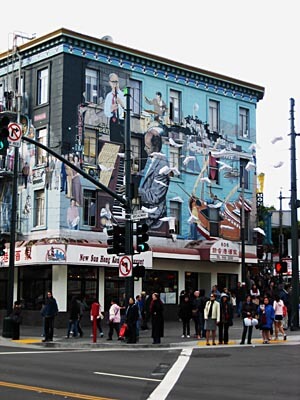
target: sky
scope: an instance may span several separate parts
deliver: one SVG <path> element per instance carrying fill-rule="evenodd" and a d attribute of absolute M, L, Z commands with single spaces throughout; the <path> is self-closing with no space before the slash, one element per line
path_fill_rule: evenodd
<path fill-rule="evenodd" d="M 114 43 L 123 45 L 189 65 L 261 86 L 265 88 L 265 96 L 257 105 L 257 175 L 264 172 L 264 205 L 279 209 L 280 205 L 280 191 L 283 197 L 282 206 L 283 210 L 289 210 L 289 198 L 291 194 L 291 143 L 290 98 L 295 99 L 295 133 L 300 132 L 300 93 L 299 76 L 300 72 L 298 0 L 272 1 L 253 0 L 249 2 L 238 0 L 187 0 L 180 2 L 153 0 L 146 2 L 139 0 L 116 0 L 109 2 L 90 0 L 86 3 L 53 0 L 45 7 L 40 0 L 15 0 L 13 16 L 2 8 L 2 20 L 0 26 L 0 52 L 5 51 L 12 47 L 13 34 L 21 32 L 29 36 L 35 33 L 38 37 L 60 28 L 65 28 L 84 34 L 99 38 L 109 34 L 113 39 Z M 299 159 L 300 149 L 300 140 L 296 135 L 297 192 L 300 199 L 299 177 L 300 173 Z M 274 138 L 282 138 L 274 143 Z"/>

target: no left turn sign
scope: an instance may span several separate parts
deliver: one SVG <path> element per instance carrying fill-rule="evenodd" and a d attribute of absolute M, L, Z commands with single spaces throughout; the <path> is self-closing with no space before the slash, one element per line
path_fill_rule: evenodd
<path fill-rule="evenodd" d="M 124 256 L 120 258 L 119 263 L 119 277 L 128 277 L 132 276 L 132 262 L 130 257 L 128 256 Z"/>
<path fill-rule="evenodd" d="M 8 135 L 8 140 L 10 143 L 12 145 L 16 147 L 20 147 L 22 135 L 22 128 L 20 124 L 15 123 L 11 123 L 8 125 L 9 137 Z"/>

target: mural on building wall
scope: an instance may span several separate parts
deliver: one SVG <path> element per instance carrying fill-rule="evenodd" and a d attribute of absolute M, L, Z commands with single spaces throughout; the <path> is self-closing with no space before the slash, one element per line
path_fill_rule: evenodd
<path fill-rule="evenodd" d="M 0 218 L 0 231 L 3 232 L 10 232 L 11 216 L 12 208 L 11 210 L 12 198 L 12 186 L 10 182 L 5 182 L 0 185 Z"/>
<path fill-rule="evenodd" d="M 193 107 L 192 115 L 186 115 L 180 123 L 174 124 L 170 118 L 170 107 L 163 98 L 161 90 L 158 89 L 145 94 L 140 118 L 131 118 L 131 130 L 143 136 L 146 153 L 141 155 L 141 170 L 133 168 L 133 179 L 138 188 L 140 199 L 140 208 L 148 213 L 147 221 L 151 231 L 166 232 L 174 215 L 170 215 L 169 201 L 175 199 L 181 203 L 182 225 L 183 236 L 192 239 L 207 239 L 218 236 L 228 240 L 240 240 L 240 215 L 242 202 L 240 195 L 240 169 L 241 159 L 249 161 L 246 170 L 255 169 L 255 150 L 244 151 L 241 145 L 237 145 L 233 137 L 222 131 L 218 132 L 211 130 L 209 124 L 201 120 L 195 113 L 202 111 L 196 102 Z M 102 184 L 119 193 L 124 194 L 124 111 L 126 100 L 122 89 L 126 86 L 127 72 L 106 71 L 107 75 L 97 107 L 85 109 L 84 124 L 98 127 L 100 136 L 97 162 L 98 176 Z M 100 220 L 100 229 L 105 230 L 113 219 L 124 218 L 124 208 L 102 191 L 97 200 L 97 210 Z M 107 218 L 107 224 L 100 214 L 109 208 L 112 218 Z M 244 199 L 245 211 L 251 211 L 251 201 Z M 226 185 L 226 197 L 219 199 Z M 70 192 L 67 197 L 76 197 Z"/>

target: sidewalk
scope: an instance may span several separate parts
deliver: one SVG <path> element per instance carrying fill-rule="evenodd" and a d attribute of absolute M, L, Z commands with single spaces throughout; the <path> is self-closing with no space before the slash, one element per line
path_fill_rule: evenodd
<path fill-rule="evenodd" d="M 161 344 L 157 345 L 152 345 L 151 330 L 151 325 L 149 330 L 145 331 L 140 330 L 140 335 L 138 343 L 134 344 L 128 344 L 123 341 L 118 340 L 114 331 L 113 341 L 107 341 L 108 325 L 103 326 L 104 338 L 97 337 L 97 342 L 93 344 L 92 331 L 90 326 L 83 327 L 84 334 L 82 338 L 66 338 L 67 329 L 55 329 L 53 342 L 42 343 L 43 338 L 41 335 L 42 331 L 42 327 L 21 326 L 20 333 L 20 340 L 14 341 L 9 338 L 3 338 L 1 330 L 0 342 L 0 346 L 9 346 L 41 348 L 79 349 L 92 348 L 130 348 L 134 347 L 138 348 L 157 347 L 176 347 L 189 346 L 194 347 L 206 345 L 206 339 L 199 340 L 193 337 L 194 331 L 194 323 L 191 321 L 191 338 L 181 338 L 182 332 L 182 324 L 178 321 L 166 321 L 165 324 L 164 336 L 161 340 Z M 229 331 L 229 345 L 239 345 L 241 338 L 243 328 L 241 319 L 236 318 L 233 325 Z M 300 331 L 294 331 L 286 330 L 287 340 L 284 342 L 280 335 L 278 342 L 274 340 L 270 342 L 274 344 L 296 342 L 300 343 Z M 261 333 L 258 329 L 253 328 L 252 345 L 258 345 L 262 344 Z M 216 341 L 218 344 L 218 335 Z"/>

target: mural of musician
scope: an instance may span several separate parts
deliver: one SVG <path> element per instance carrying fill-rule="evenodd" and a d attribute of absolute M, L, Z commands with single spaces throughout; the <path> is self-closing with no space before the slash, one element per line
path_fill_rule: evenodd
<path fill-rule="evenodd" d="M 109 83 L 112 90 L 106 95 L 104 105 L 104 112 L 106 117 L 109 118 L 110 138 L 111 142 L 124 143 L 124 111 L 126 103 L 125 97 L 122 91 L 119 86 L 119 76 L 115 73 L 111 73 L 109 76 Z"/>
<path fill-rule="evenodd" d="M 151 110 L 144 110 L 150 114 L 154 114 L 154 120 L 160 123 L 164 124 L 165 122 L 166 113 L 168 108 L 165 102 L 162 98 L 162 93 L 158 91 L 156 93 L 156 97 L 152 99 L 149 99 L 149 98 L 145 96 L 145 100 L 147 104 L 152 105 L 153 105 L 153 111 Z"/>
<path fill-rule="evenodd" d="M 169 186 L 169 176 L 168 171 L 169 167 L 169 163 L 165 154 L 161 153 L 162 145 L 162 136 L 164 133 L 163 129 L 159 127 L 151 127 L 146 133 L 144 138 L 145 144 L 145 149 L 148 155 L 148 157 L 139 186 L 139 193 L 141 200 L 141 205 L 148 211 L 148 218 L 146 222 L 150 229 L 158 229 L 164 223 L 160 219 L 166 216 L 167 211 L 166 202 L 166 198 Z"/>

